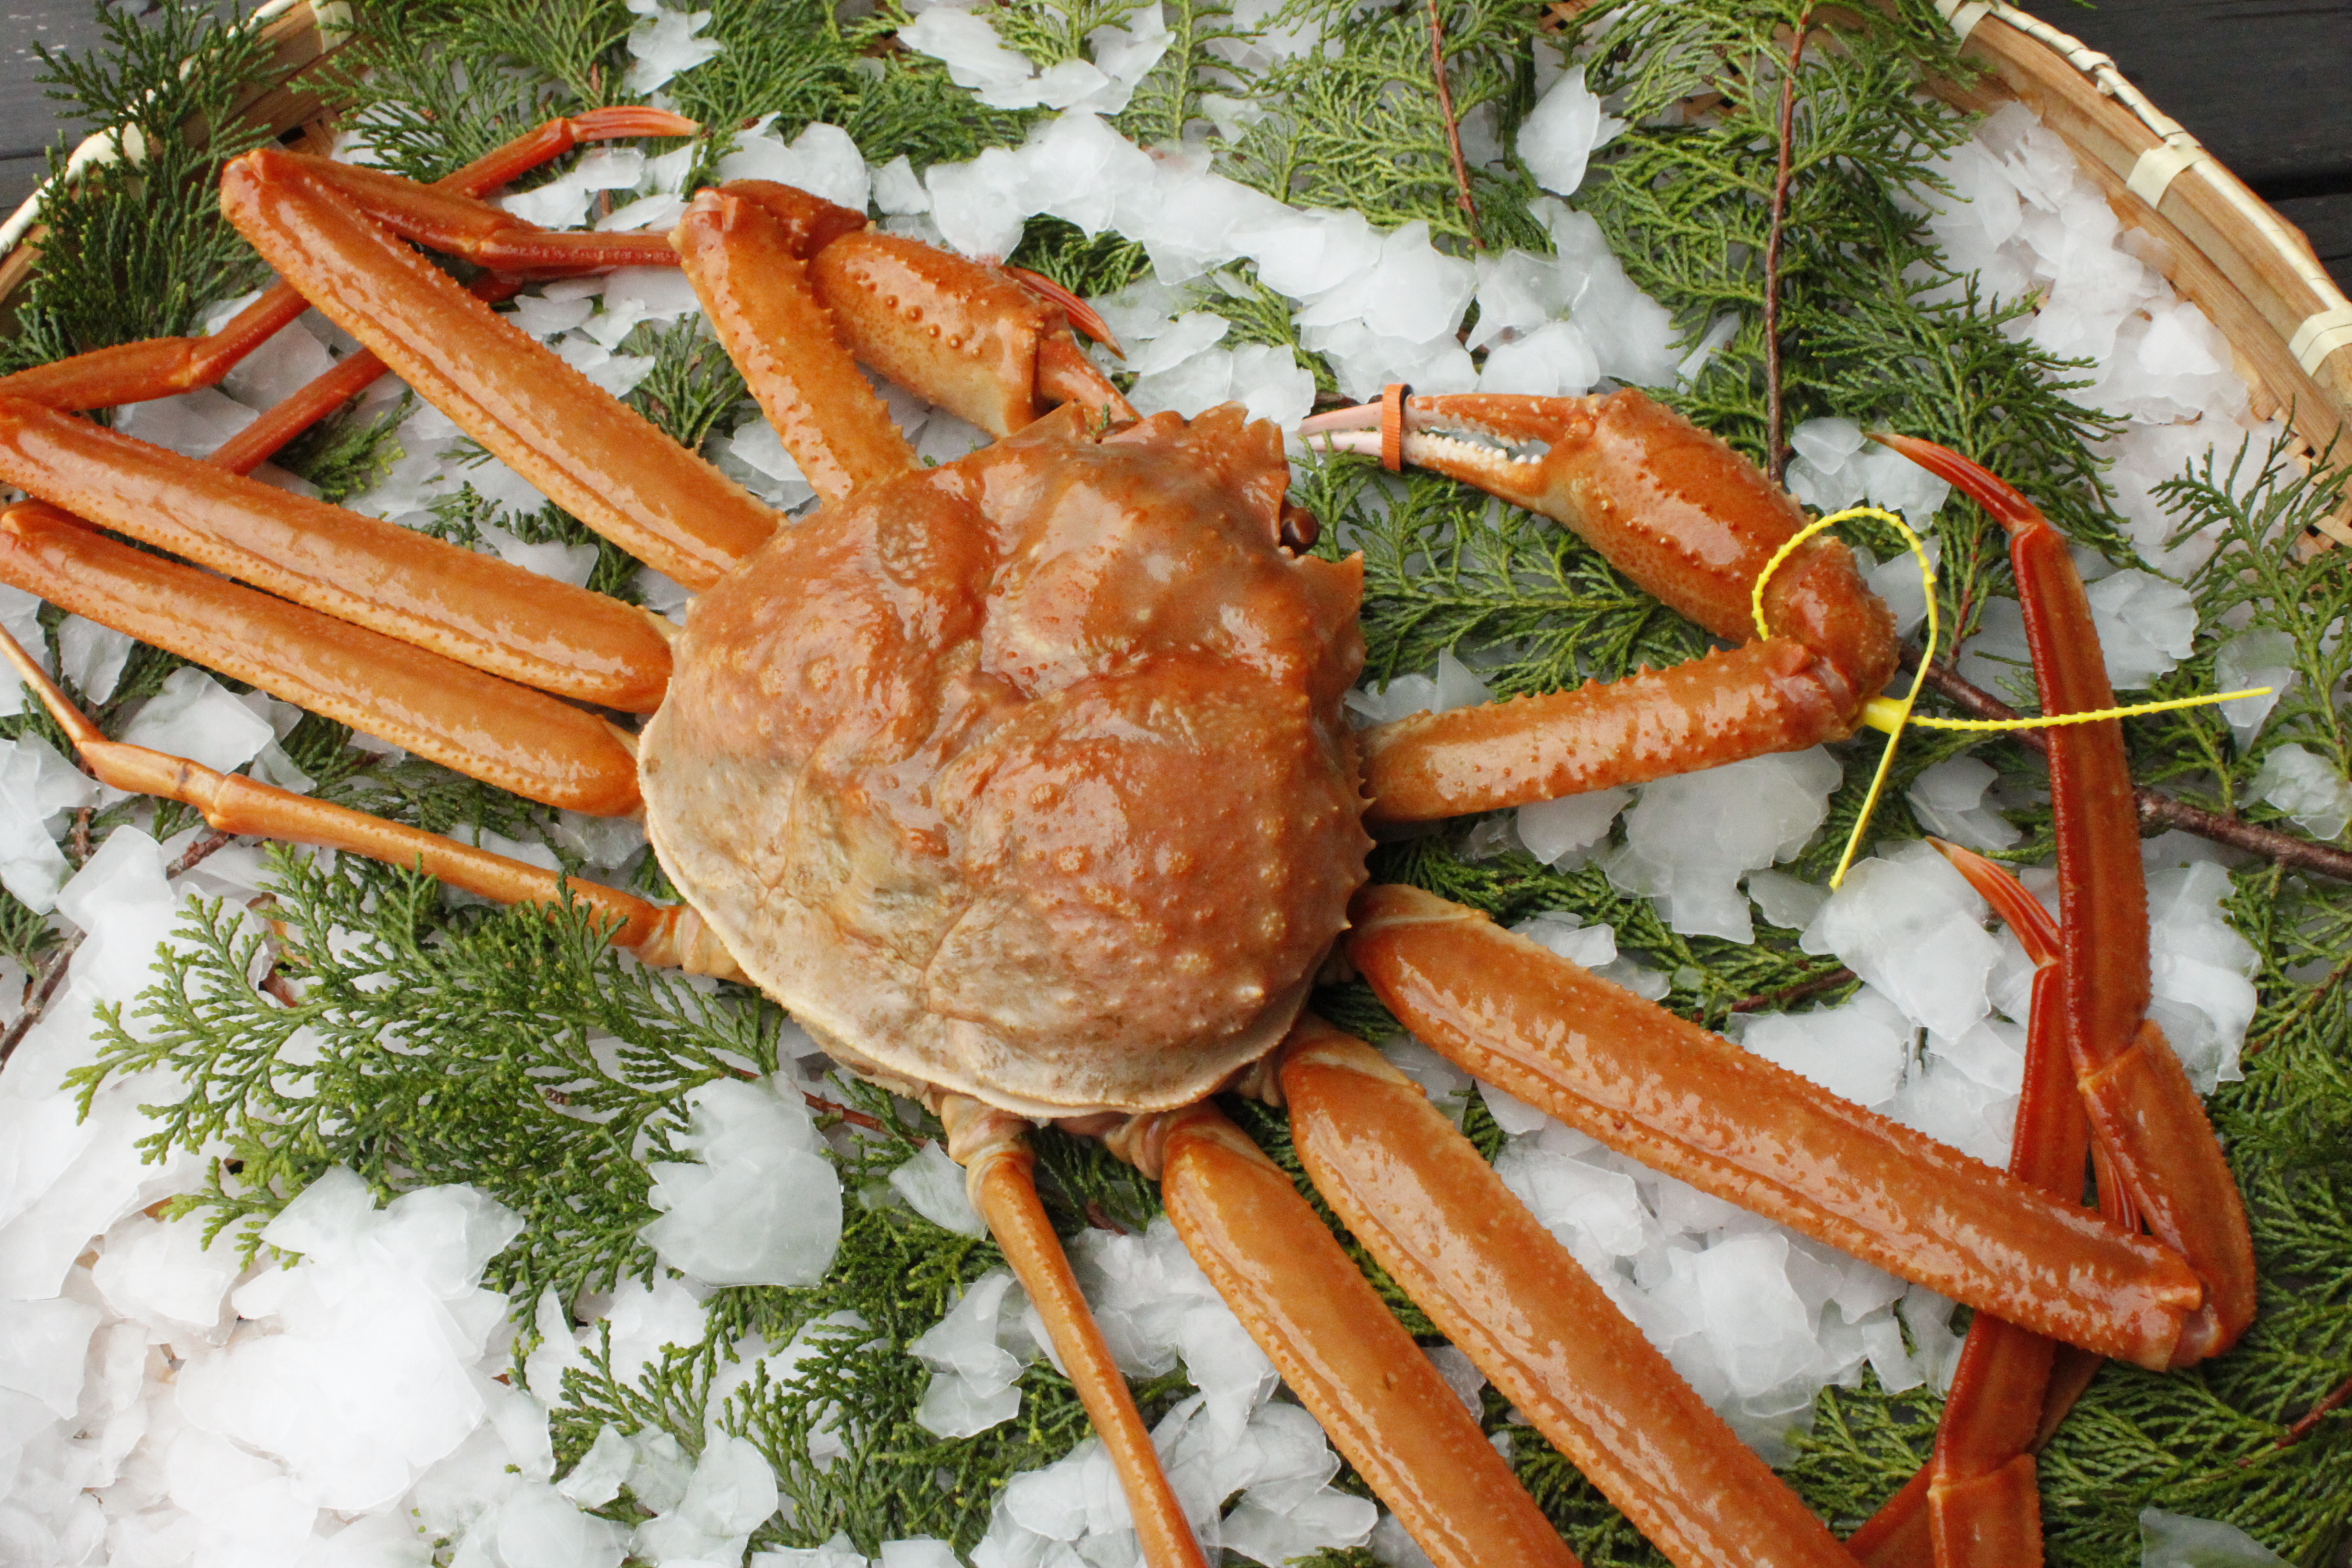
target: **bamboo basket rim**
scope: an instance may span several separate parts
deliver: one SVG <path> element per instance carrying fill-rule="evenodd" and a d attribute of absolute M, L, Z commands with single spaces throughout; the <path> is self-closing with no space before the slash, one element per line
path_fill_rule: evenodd
<path fill-rule="evenodd" d="M 2107 55 L 2004 0 L 1934 0 L 1969 58 L 1989 72 L 1976 83 L 1930 82 L 1929 89 L 1958 107 L 1986 110 L 2010 100 L 2022 101 L 2066 142 L 2126 225 L 2157 241 L 2151 260 L 2180 293 L 2200 306 L 2228 340 L 2260 417 L 2284 413 L 2305 460 L 2332 449 L 2352 428 L 2352 302 L 2321 266 L 2305 238 L 2125 76 Z M 275 49 L 276 69 L 239 110 L 281 135 L 320 120 L 324 102 L 299 84 L 339 47 L 348 26 L 350 0 L 268 0 L 237 25 L 260 30 Z M 62 173 L 45 181 L 0 226 L 0 322 L 37 263 L 41 205 L 57 184 L 124 155 L 119 126 L 93 132 L 74 148 Z M 2318 527 L 2335 542 L 2352 546 L 2352 500 Z M 1571 16 L 1592 0 L 1556 0 L 1554 15 Z"/>

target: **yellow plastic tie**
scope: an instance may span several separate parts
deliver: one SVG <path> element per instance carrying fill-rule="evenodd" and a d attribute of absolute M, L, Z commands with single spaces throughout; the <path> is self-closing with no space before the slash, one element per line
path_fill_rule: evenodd
<path fill-rule="evenodd" d="M 1769 561 L 1753 585 L 1751 605 L 1759 638 L 1773 636 L 1764 611 L 1765 590 L 1780 568 L 1800 545 L 1839 523 L 1863 517 L 1877 518 L 1899 531 L 1918 561 L 1926 605 L 1927 627 L 1923 649 L 1911 686 L 1901 698 L 1874 697 L 1864 706 L 1862 722 L 1888 735 L 1867 796 L 1829 884 L 1833 889 L 1841 886 L 1883 794 L 1903 729 L 1908 724 L 1955 731 L 1998 731 L 2070 725 L 2219 704 L 2243 698 L 2272 694 L 2269 687 L 2113 707 L 2095 710 L 2003 720 L 1954 719 L 1916 714 L 1914 709 L 1922 691 L 1940 632 L 1936 578 L 1922 539 L 1900 516 L 1883 509 L 1863 505 L 1816 519 L 1782 545 Z"/>

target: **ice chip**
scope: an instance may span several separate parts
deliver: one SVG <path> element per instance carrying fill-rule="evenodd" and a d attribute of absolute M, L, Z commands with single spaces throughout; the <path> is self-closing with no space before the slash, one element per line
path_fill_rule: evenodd
<path fill-rule="evenodd" d="M 61 1419 L 74 1415 L 83 1389 L 86 1352 L 103 1315 L 98 1307 L 68 1298 L 33 1300 L 0 1300 L 0 1387 L 33 1396 Z"/>
<path fill-rule="evenodd" d="M 1892 1097 L 1903 1076 L 1914 1034 L 1912 1023 L 1885 997 L 1866 985 L 1844 1005 L 1801 1014 L 1759 1014 L 1750 1016 L 1742 1041 L 1745 1048 L 1803 1077 L 1835 1094 L 1865 1106 L 1878 1105 Z"/>
<path fill-rule="evenodd" d="M 275 736 L 271 726 L 202 669 L 185 666 L 166 677 L 160 689 L 143 704 L 117 737 L 121 741 L 190 760 L 221 772 L 230 772 L 252 760 Z"/>
<path fill-rule="evenodd" d="M 1806 1307 L 1789 1280 L 1789 1241 L 1778 1235 L 1751 1234 L 1731 1237 L 1699 1253 L 1677 1255 L 1677 1266 L 1696 1293 L 1703 1333 L 1732 1390 L 1742 1396 L 1762 1394 L 1782 1384 L 1813 1359 L 1813 1330 Z"/>
<path fill-rule="evenodd" d="M 2190 651 L 2199 621 L 2191 595 L 2184 586 L 2136 569 L 2126 569 L 2087 585 L 2090 605 L 2109 680 L 2118 689 L 2142 689 L 2173 669 Z"/>
<path fill-rule="evenodd" d="M 1556 867 L 1606 838 L 1620 812 L 1633 797 L 1633 790 L 1617 787 L 1520 806 L 1517 814 L 1517 830 L 1521 843 L 1539 859 Z"/>
<path fill-rule="evenodd" d="M 2257 950 L 2226 922 L 2221 907 L 2232 889 L 2226 870 L 2209 860 L 2151 872 L 2148 879 L 2153 1001 L 2151 1009 L 2200 1093 L 2210 1093 L 2218 1082 L 2241 1078 L 2237 1057 L 2258 1001 L 2252 980 L 2261 966 Z"/>
<path fill-rule="evenodd" d="M 1982 796 L 1997 777 L 1991 766 L 1973 757 L 1962 756 L 1928 767 L 1915 780 L 1907 797 L 1922 827 L 1937 836 L 1979 851 L 2009 848 L 2022 836 L 2020 829 L 1982 805 Z"/>
<path fill-rule="evenodd" d="M 1767 868 L 1750 873 L 1745 884 L 1748 896 L 1769 923 L 1788 930 L 1801 931 L 1810 924 L 1828 898 L 1827 889 Z"/>
<path fill-rule="evenodd" d="M 665 1212 L 641 1232 L 669 1265 L 710 1285 L 807 1285 L 824 1277 L 838 1247 L 842 1220 L 839 1178 L 829 1161 L 817 1152 L 817 1137 L 797 1089 L 781 1077 L 754 1084 L 720 1079 L 692 1091 L 693 1123 L 688 1143 L 701 1155 L 702 1164 L 656 1162 L 652 1202 Z"/>
<path fill-rule="evenodd" d="M 2253 797 L 2275 807 L 2317 838 L 2333 839 L 2341 835 L 2352 818 L 2352 784 L 2323 757 L 2293 742 L 2269 751 L 2248 790 Z"/>
<path fill-rule="evenodd" d="M 202 387 L 184 394 L 130 404 L 123 408 L 118 428 L 123 433 L 191 458 L 207 458 L 257 417 L 257 410 L 235 400 L 218 388 Z"/>
<path fill-rule="evenodd" d="M 572 1500 L 542 1483 L 527 1481 L 498 1502 L 493 1539 L 500 1568 L 617 1568 L 625 1552 L 626 1539 L 620 1528 L 607 1521 L 582 1511 Z"/>
<path fill-rule="evenodd" d="M 583 1507 L 596 1508 L 616 1498 L 635 1460 L 635 1451 L 618 1429 L 607 1423 L 600 1428 L 595 1440 L 566 1476 L 556 1483 L 556 1490 Z"/>
<path fill-rule="evenodd" d="M 821 121 L 809 123 L 791 143 L 764 132 L 743 137 L 736 151 L 721 160 L 717 172 L 720 180 L 766 179 L 784 184 L 860 214 L 866 212 L 871 184 L 866 162 L 847 131 Z M 885 210 L 909 211 L 921 209 L 903 206 Z"/>
<path fill-rule="evenodd" d="M 930 204 L 929 194 L 913 170 L 909 158 L 903 153 L 872 174 L 872 201 L 885 215 L 904 216 L 929 212 Z"/>
<path fill-rule="evenodd" d="M 1623 123 L 1603 112 L 1599 100 L 1585 84 L 1583 66 L 1571 67 L 1546 91 L 1519 130 L 1517 147 L 1520 159 L 1541 186 L 1562 196 L 1573 195 L 1582 183 L 1591 152 L 1611 138 Z"/>
<path fill-rule="evenodd" d="M 988 1235 L 987 1226 L 970 1201 L 964 1170 L 950 1158 L 944 1147 L 936 1142 L 925 1145 L 916 1155 L 890 1172 L 889 1184 L 916 1212 L 944 1228 L 977 1237 Z"/>
<path fill-rule="evenodd" d="M 179 1329 L 213 1330 L 219 1321 L 227 1290 L 242 1269 L 234 1241 L 225 1239 L 210 1248 L 204 1244 L 204 1223 L 195 1220 L 159 1221 L 141 1215 L 123 1221 L 108 1233 L 102 1253 L 92 1268 L 92 1280 L 113 1310 L 158 1331 Z"/>
<path fill-rule="evenodd" d="M 1960 876 L 1928 845 L 1914 842 L 1855 865 L 1802 936 L 1808 952 L 1832 952 L 1916 1023 L 1955 1039 L 1989 1011 L 1988 982 L 2000 947 L 1983 928 L 1984 904 Z"/>
<path fill-rule="evenodd" d="M 1017 247 L 1025 219 L 1034 209 L 1028 192 L 1025 165 L 1013 153 L 992 147 L 969 163 L 934 164 L 924 178 L 931 204 L 931 214 L 946 244 L 964 255 L 983 259 L 1001 258 Z M 922 21 L 935 16 L 965 15 L 942 9 L 926 12 Z"/>
<path fill-rule="evenodd" d="M 2220 704 L 2221 714 L 2230 724 L 2241 752 L 2246 749 L 2259 733 L 2278 701 L 2296 678 L 2296 652 L 2293 637 L 2282 629 L 2261 627 L 2242 632 L 2222 642 L 2216 649 L 2214 679 L 2218 690 L 2246 690 L 2266 687 L 2271 689 L 2267 694 L 2242 698 Z"/>
<path fill-rule="evenodd" d="M 1544 396 L 1572 396 L 1589 392 L 1601 374 L 1598 357 L 1582 327 L 1572 321 L 1549 321 L 1525 335 L 1491 349 L 1479 376 L 1479 391 Z"/>
<path fill-rule="evenodd" d="M 977 91 L 986 102 L 1025 86 L 1035 74 L 1035 68 L 1026 58 L 1004 45 L 986 18 L 943 4 L 928 9 L 898 33 L 898 41 L 912 52 L 941 60 L 956 85 Z M 996 107 L 1032 107 L 1034 103 L 1021 103 Z"/>
<path fill-rule="evenodd" d="M 627 44 L 633 59 L 624 82 L 629 93 L 642 98 L 667 85 L 676 76 L 717 57 L 724 47 L 718 39 L 697 37 L 714 16 L 711 11 L 679 12 L 647 8 L 632 29 Z"/>
<path fill-rule="evenodd" d="M 346 1166 L 331 1166 L 309 1184 L 271 1220 L 262 1233 L 263 1240 L 286 1252 L 332 1262 L 352 1257 L 362 1237 L 374 1230 L 378 1222 L 374 1199 L 364 1180 Z"/>
<path fill-rule="evenodd" d="M 1519 1136 L 1507 1145 L 1494 1165 L 1498 1177 L 1560 1242 L 1580 1258 L 1595 1251 L 1614 1258 L 1631 1257 L 1647 1239 L 1647 1213 L 1631 1176 L 1544 1147 L 1538 1140 Z"/>
<path fill-rule="evenodd" d="M 135 641 L 129 635 L 78 616 L 68 616 L 58 630 L 59 675 L 90 702 L 103 702 L 111 697 Z"/>
<path fill-rule="evenodd" d="M 2148 1506 L 2140 1512 L 2141 1568 L 2287 1568 L 2287 1560 L 2273 1552 L 2242 1530 L 2225 1522 L 2177 1514 Z"/>
<path fill-rule="evenodd" d="M 1843 774 L 1836 762 L 1818 749 L 1755 758 L 1650 784 L 1626 818 L 1626 847 L 1608 862 L 1611 880 L 1625 891 L 1651 896 L 1677 931 L 1752 941 L 1752 921 L 1737 882 L 1747 873 L 1796 855 L 1826 816 L 1828 796 Z"/>

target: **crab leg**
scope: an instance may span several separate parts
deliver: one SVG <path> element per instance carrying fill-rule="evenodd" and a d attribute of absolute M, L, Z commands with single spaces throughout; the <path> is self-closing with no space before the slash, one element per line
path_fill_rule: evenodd
<path fill-rule="evenodd" d="M 706 586 L 772 532 L 772 514 L 668 437 L 383 231 L 343 195 L 345 169 L 331 176 L 297 156 L 264 149 L 233 163 L 223 175 L 223 210 L 280 273 L 435 404 L 546 494 L 606 537 L 690 588 Z M 448 199 L 401 184 L 397 195 L 421 198 L 415 207 L 397 206 L 386 176 L 366 183 L 372 203 L 396 222 L 414 213 L 418 229 L 437 231 Z"/>
<path fill-rule="evenodd" d="M 1369 1047 L 1310 1016 L 1300 1022 L 1285 1051 L 1280 1075 L 1297 1150 L 1318 1191 L 1424 1311 L 1662 1552 L 1677 1564 L 1845 1564 L 1851 1561 L 1835 1539 L 1700 1398 L 1422 1093 Z"/>
<path fill-rule="evenodd" d="M 625 710 L 648 711 L 659 702 L 670 671 L 667 640 L 643 613 L 600 595 L 547 580 L 507 563 L 252 480 L 33 404 L 0 396 L 0 478 L 83 517 L 343 620 L 532 686 Z"/>
<path fill-rule="evenodd" d="M 1384 454 L 1472 483 L 1570 526 L 1641 587 L 1719 637 L 1747 645 L 1667 670 L 1486 707 L 1408 717 L 1363 734 L 1371 821 L 1422 821 L 1650 780 L 1771 752 L 1797 750 L 1849 735 L 1895 666 L 1892 617 L 1863 584 L 1845 545 L 1825 538 L 1801 546 L 1772 578 L 1764 603 L 1774 637 L 1752 643 L 1751 588 L 1777 550 L 1805 524 L 1801 509 L 1718 438 L 1630 388 L 1606 397 L 1574 399 L 1474 395 L 1403 399 L 1401 440 L 1391 431 Z M 1335 445 L 1382 452 L 1381 438 L 1358 427 L 1379 421 L 1377 407 L 1318 416 L 1301 426 L 1303 436 L 1349 430 Z M 1419 427 L 1443 423 L 1519 443 L 1548 443 L 1540 458 L 1524 458 Z"/>
<path fill-rule="evenodd" d="M 1576 1561 L 1465 1408 L 1282 1171 L 1223 1115 L 1204 1103 L 1158 1119 L 1160 1167 L 1163 1201 L 1185 1245 L 1300 1399 L 1439 1568 L 1492 1568 L 1502 1563 L 1572 1568 Z"/>
<path fill-rule="evenodd" d="M 836 500 L 861 485 L 912 469 L 919 462 L 882 402 L 854 365 L 832 312 L 817 297 L 802 258 L 864 219 L 856 214 L 770 182 L 747 182 L 699 194 L 672 237 L 679 257 L 726 350 L 804 476 L 825 501 Z"/>
<path fill-rule="evenodd" d="M 1029 1121 L 961 1095 L 943 1095 L 938 1109 L 948 1132 L 950 1153 L 966 1168 L 969 1194 L 1047 1328 L 1057 1353 L 1121 1479 L 1146 1563 L 1151 1568 L 1206 1568 L 1201 1547 L 1163 1471 L 1152 1438 L 1081 1291 L 1060 1242 L 1038 1198 L 1033 1175 L 1036 1157 L 1026 1138 Z"/>
<path fill-rule="evenodd" d="M 0 655 L 36 692 L 97 778 L 110 786 L 194 805 L 215 829 L 352 852 L 394 866 L 413 868 L 457 888 L 503 902 L 583 903 L 609 923 L 607 940 L 635 952 L 646 963 L 730 978 L 742 978 L 732 959 L 689 907 L 657 905 L 609 887 L 562 875 L 442 837 L 136 745 L 110 740 L 60 692 L 39 665 L 7 634 L 0 631 Z"/>
<path fill-rule="evenodd" d="M 2146 893 L 2130 773 L 2118 720 L 2054 726 L 2047 733 L 2061 895 L 2062 981 L 2067 1039 L 2083 1098 L 2099 1143 L 2152 1234 L 2184 1256 L 2207 1291 L 2203 1305 L 2186 1323 L 2172 1364 L 2187 1364 L 2224 1350 L 2242 1333 L 2254 1311 L 2255 1268 L 2240 1193 L 2193 1089 L 2159 1026 L 2146 1016 L 2151 994 Z M 2045 713 L 2099 711 L 2114 706 L 2114 695 L 2094 639 L 2087 597 L 2063 538 L 2022 495 L 1979 467 L 1933 443 L 1893 435 L 1877 438 L 1976 498 L 2011 533 L 2012 561 Z"/>
<path fill-rule="evenodd" d="M 2170 1366 L 2205 1292 L 2179 1256 L 2051 1198 L 1937 1142 L 1834 1096 L 1495 925 L 1483 915 L 1410 888 L 1375 885 L 1357 896 L 1351 960 L 1413 1033 L 1469 1070 L 1650 1165 L 1905 1277 L 2050 1336 L 2151 1367 Z"/>
<path fill-rule="evenodd" d="M 36 503 L 0 513 L 0 578 L 65 607 L 541 803 L 604 816 L 628 816 L 639 807 L 634 754 L 619 732 L 591 712 L 449 659 L 125 545 Z"/>
<path fill-rule="evenodd" d="M 0 392 L 67 411 L 79 411 L 152 399 L 215 384 L 245 357 L 308 309 L 310 303 L 288 283 L 278 282 L 209 337 L 150 339 L 84 353 L 0 378 Z M 547 121 L 435 184 L 434 189 L 470 196 L 479 196 L 583 142 L 621 138 L 692 135 L 699 126 L 663 109 L 622 106 Z"/>
<path fill-rule="evenodd" d="M 1064 308 L 1001 271 L 906 237 L 861 229 L 826 246 L 811 258 L 810 275 L 819 295 L 831 306 L 856 360 L 1000 437 L 1027 426 L 1056 403 L 1072 403 L 1122 422 L 1136 418 L 1136 412 L 1076 346 Z"/>
<path fill-rule="evenodd" d="M 1883 1568 L 1909 1564 L 1944 1568 L 2024 1568 L 2041 1561 L 2041 1526 L 2033 1456 L 2051 1400 L 2056 1342 L 1984 1313 L 1970 1326 L 1929 1464 L 1847 1542 L 1854 1555 Z M 1969 850 L 1936 840 L 1937 846 L 2006 920 L 2036 966 L 2023 1086 L 2016 1121 L 2011 1173 L 2063 1201 L 2079 1197 L 2091 1145 L 2089 1123 L 2071 1081 L 2059 985 L 2060 931 L 2047 911 L 2002 868 Z"/>

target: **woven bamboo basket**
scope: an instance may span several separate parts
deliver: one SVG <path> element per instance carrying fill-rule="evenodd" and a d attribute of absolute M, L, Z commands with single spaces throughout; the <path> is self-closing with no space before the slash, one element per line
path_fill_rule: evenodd
<path fill-rule="evenodd" d="M 1935 90 L 1958 106 L 1983 111 L 2021 100 L 2074 149 L 2083 168 L 2102 186 L 2122 221 L 2157 242 L 2151 257 L 2176 289 L 2200 307 L 2230 342 L 2259 416 L 2283 413 L 2307 452 L 2325 451 L 2352 426 L 2352 303 L 2322 268 L 2305 238 L 2126 79 L 2108 57 L 2000 0 L 1937 0 L 1937 6 L 1989 75 L 1969 85 L 1939 84 Z M 244 116 L 289 142 L 324 140 L 326 104 L 316 84 L 340 42 L 345 0 L 270 0 L 247 20 L 270 45 L 272 66 L 242 106 Z M 42 236 L 38 192 L 0 226 L 0 321 L 37 265 Z M 113 136 L 100 132 L 75 149 L 63 177 L 120 155 Z M 2326 526 L 2338 542 L 2352 545 L 2352 521 L 2340 514 Z M 1553 10 L 1570 14 L 1582 5 L 1565 0 Z"/>

